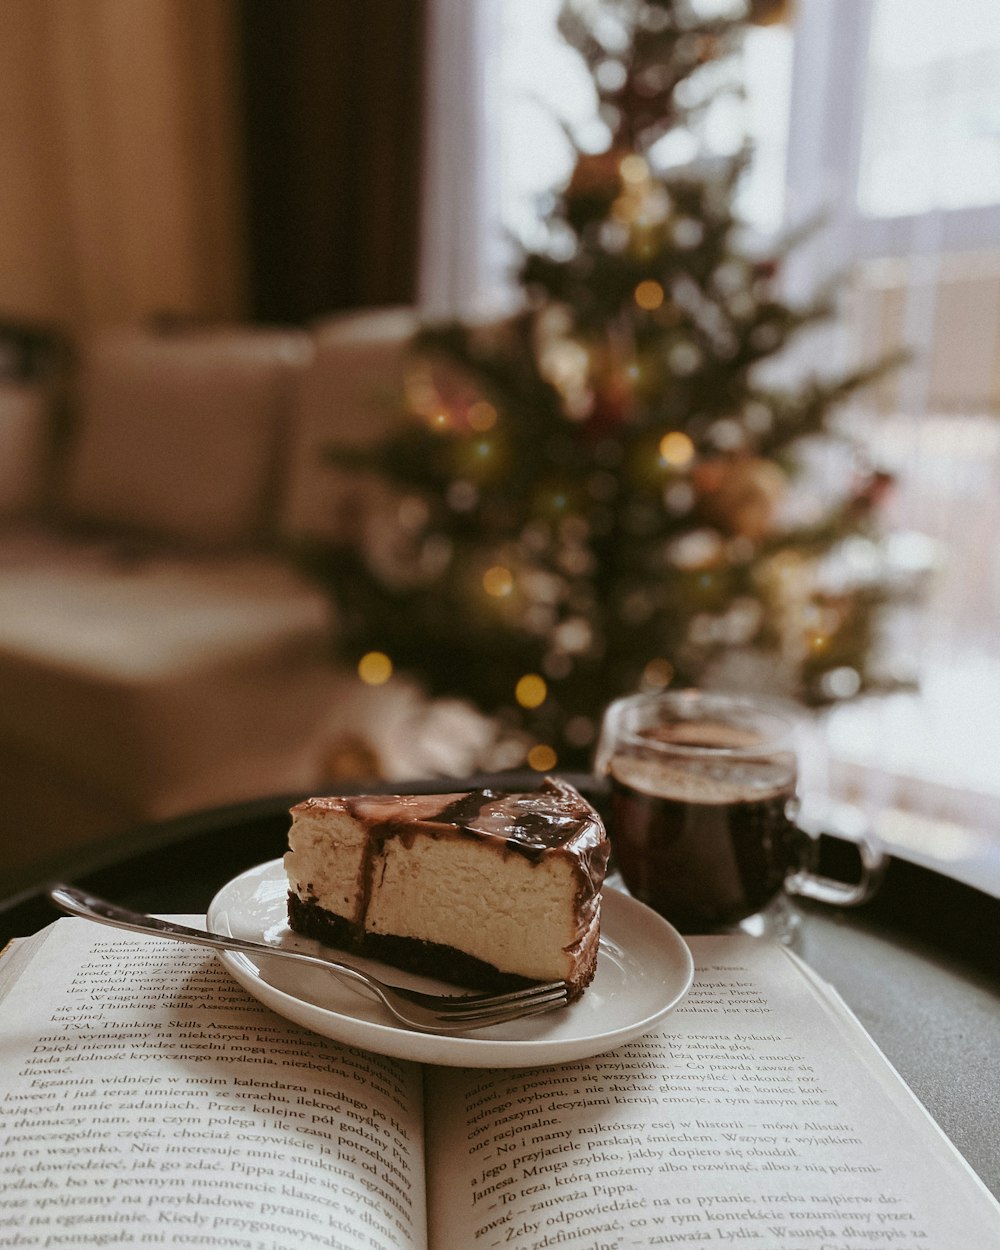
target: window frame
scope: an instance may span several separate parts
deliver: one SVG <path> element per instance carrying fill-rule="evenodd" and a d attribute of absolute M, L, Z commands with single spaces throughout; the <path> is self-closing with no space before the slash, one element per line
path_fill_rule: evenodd
<path fill-rule="evenodd" d="M 858 261 L 909 256 L 924 256 L 997 247 L 1000 242 L 1000 203 L 953 209 L 935 208 L 923 213 L 893 216 L 876 216 L 858 209 L 858 194 L 869 43 L 876 0 L 799 0 L 795 21 L 791 107 L 786 172 L 788 203 L 787 222 L 793 226 L 820 216 L 828 223 L 826 246 L 829 271 L 843 269 Z"/>

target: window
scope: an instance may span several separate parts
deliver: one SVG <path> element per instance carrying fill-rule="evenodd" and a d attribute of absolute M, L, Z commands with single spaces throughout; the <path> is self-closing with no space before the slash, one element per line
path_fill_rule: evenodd
<path fill-rule="evenodd" d="M 822 212 L 832 224 L 827 234 L 825 263 L 832 269 L 866 257 L 929 255 L 979 247 L 993 249 L 1000 238 L 1000 7 L 992 0 L 963 0 L 949 5 L 932 0 L 798 0 L 795 33 L 795 63 L 788 151 L 788 194 L 793 220 Z"/>
<path fill-rule="evenodd" d="M 538 238 L 539 205 L 571 174 L 573 153 L 563 128 L 568 128 L 581 148 L 600 151 L 608 142 L 607 131 L 596 117 L 596 99 L 589 73 L 578 54 L 560 39 L 555 25 L 562 0 L 532 0 L 532 4 L 502 4 L 496 60 L 497 129 L 500 139 L 502 218 L 506 232 L 530 244 Z M 754 160 L 741 189 L 741 213 L 753 227 L 769 234 L 780 227 L 784 211 L 784 178 L 792 68 L 793 36 L 788 26 L 750 28 L 737 67 L 720 67 L 719 77 L 736 75 L 745 88 L 745 98 L 729 95 L 715 99 L 703 122 L 699 145 L 693 136 L 672 136 L 653 153 L 664 166 L 683 163 L 704 152 L 733 153 L 749 138 L 754 147 Z"/>
<path fill-rule="evenodd" d="M 538 240 L 539 208 L 545 197 L 570 175 L 573 161 L 572 149 L 562 128 L 564 123 L 584 141 L 600 144 L 600 133 L 590 131 L 597 103 L 589 73 L 576 52 L 559 39 L 555 23 L 562 0 L 534 0 L 529 4 L 508 4 L 501 7 L 501 24 L 497 55 L 498 69 L 497 118 L 500 141 L 502 223 L 506 232 L 530 245 Z"/>
<path fill-rule="evenodd" d="M 914 0 L 879 0 L 872 15 L 864 103 L 857 201 L 861 213 L 879 217 L 913 215 L 938 210 L 953 210 L 1000 203 L 1000 45 L 1000 9 L 995 0 L 964 0 L 951 6 Z"/>
<path fill-rule="evenodd" d="M 1000 781 L 993 760 L 1000 737 L 1000 456 L 1000 7 L 992 0 L 799 0 L 788 171 L 789 201 L 794 220 L 825 212 L 829 223 L 806 262 L 806 281 L 849 269 L 853 288 L 836 347 L 854 359 L 902 346 L 912 361 L 854 411 L 878 459 L 898 474 L 889 524 L 932 538 L 938 559 L 923 606 L 893 638 L 894 655 L 915 668 L 920 692 L 844 705 L 829 718 L 827 729 L 835 782 L 882 813 L 885 835 L 911 859 L 938 864 L 950 859 L 953 873 L 999 892 Z"/>

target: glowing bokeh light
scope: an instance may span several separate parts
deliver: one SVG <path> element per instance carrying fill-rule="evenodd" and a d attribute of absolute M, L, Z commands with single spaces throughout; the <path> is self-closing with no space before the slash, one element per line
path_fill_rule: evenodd
<path fill-rule="evenodd" d="M 653 311 L 657 309 L 663 304 L 665 296 L 664 289 L 660 283 L 651 279 L 647 279 L 640 282 L 635 288 L 634 297 L 636 304 L 641 308 L 647 311 Z"/>
<path fill-rule="evenodd" d="M 494 427 L 498 418 L 497 410 L 492 404 L 486 401 L 478 401 L 469 408 L 467 415 L 468 423 L 471 429 L 477 432 L 486 432 Z"/>
<path fill-rule="evenodd" d="M 532 673 L 521 677 L 515 686 L 515 696 L 518 703 L 521 707 L 532 709 L 539 707 L 546 699 L 548 692 L 546 681 L 539 675 Z"/>
<path fill-rule="evenodd" d="M 641 155 L 631 153 L 623 157 L 619 165 L 619 172 L 622 179 L 628 184 L 640 184 L 648 180 L 650 176 L 650 169 L 648 163 Z"/>
<path fill-rule="evenodd" d="M 666 464 L 676 468 L 683 468 L 688 466 L 694 458 L 695 452 L 694 444 L 688 435 L 680 431 L 673 431 L 664 435 L 659 442 L 659 452 L 662 459 Z"/>
<path fill-rule="evenodd" d="M 534 771 L 547 772 L 553 769 L 557 762 L 557 755 L 551 746 L 544 744 L 536 744 L 529 751 L 527 755 L 527 762 Z"/>
<path fill-rule="evenodd" d="M 493 565 L 484 573 L 482 581 L 486 593 L 493 597 L 501 598 L 510 595 L 514 586 L 514 579 L 510 570 L 503 565 Z"/>
<path fill-rule="evenodd" d="M 393 674 L 393 664 L 388 655 L 379 651 L 373 651 L 365 654 L 358 663 L 357 670 L 360 678 L 365 684 L 376 686 L 386 683 Z"/>

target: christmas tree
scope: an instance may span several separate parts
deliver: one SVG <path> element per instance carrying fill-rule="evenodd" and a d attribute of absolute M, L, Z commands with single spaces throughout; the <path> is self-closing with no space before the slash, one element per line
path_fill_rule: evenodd
<path fill-rule="evenodd" d="M 752 15 L 745 11 L 704 18 L 693 0 L 574 0 L 561 13 L 559 30 L 589 66 L 610 142 L 598 152 L 575 149 L 575 167 L 545 216 L 546 243 L 520 254 L 521 311 L 499 324 L 429 324 L 417 335 L 402 417 L 388 437 L 364 450 L 332 449 L 337 463 L 376 473 L 395 490 L 390 542 L 325 549 L 316 564 L 339 604 L 342 648 L 378 681 L 392 670 L 416 675 L 429 693 L 463 696 L 521 736 L 526 759 L 537 769 L 580 766 L 589 756 L 602 707 L 624 692 L 703 682 L 727 653 L 770 664 L 781 691 L 815 703 L 853 694 L 870 685 L 873 632 L 884 593 L 877 584 L 825 579 L 832 553 L 873 530 L 886 478 L 857 460 L 841 493 L 805 519 L 788 506 L 802 448 L 811 440 L 834 440 L 837 407 L 872 375 L 820 376 L 778 385 L 765 369 L 799 333 L 833 313 L 829 298 L 794 308 L 779 295 L 781 268 L 792 242 L 757 251 L 736 214 L 735 200 L 750 154 L 661 167 L 656 157 L 665 135 L 695 129 L 711 89 L 691 89 L 711 67 L 730 61 Z"/>

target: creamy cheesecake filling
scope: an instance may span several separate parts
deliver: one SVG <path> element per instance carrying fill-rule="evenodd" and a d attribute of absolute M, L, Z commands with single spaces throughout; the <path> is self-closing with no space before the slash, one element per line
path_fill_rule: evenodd
<path fill-rule="evenodd" d="M 381 883 L 372 895 L 365 924 L 371 933 L 390 933 L 454 947 L 498 968 L 538 980 L 567 979 L 572 971 L 572 951 L 588 919 L 578 917 L 574 903 L 578 892 L 571 863 L 565 859 L 545 864 L 532 862 L 513 852 L 486 856 L 479 845 L 448 838 L 424 838 L 407 849 L 396 839 L 386 842 L 375 865 Z"/>
<path fill-rule="evenodd" d="M 498 976 L 538 980 L 566 980 L 581 990 L 593 975 L 599 934 L 600 893 L 608 856 L 607 837 L 595 812 L 572 787 L 548 778 L 538 793 L 512 794 L 484 791 L 442 795 L 317 798 L 295 806 L 285 863 L 290 889 L 291 926 L 330 943 L 392 958 L 436 976 L 444 952 L 460 953 L 459 972 L 471 984 L 493 984 Z"/>

